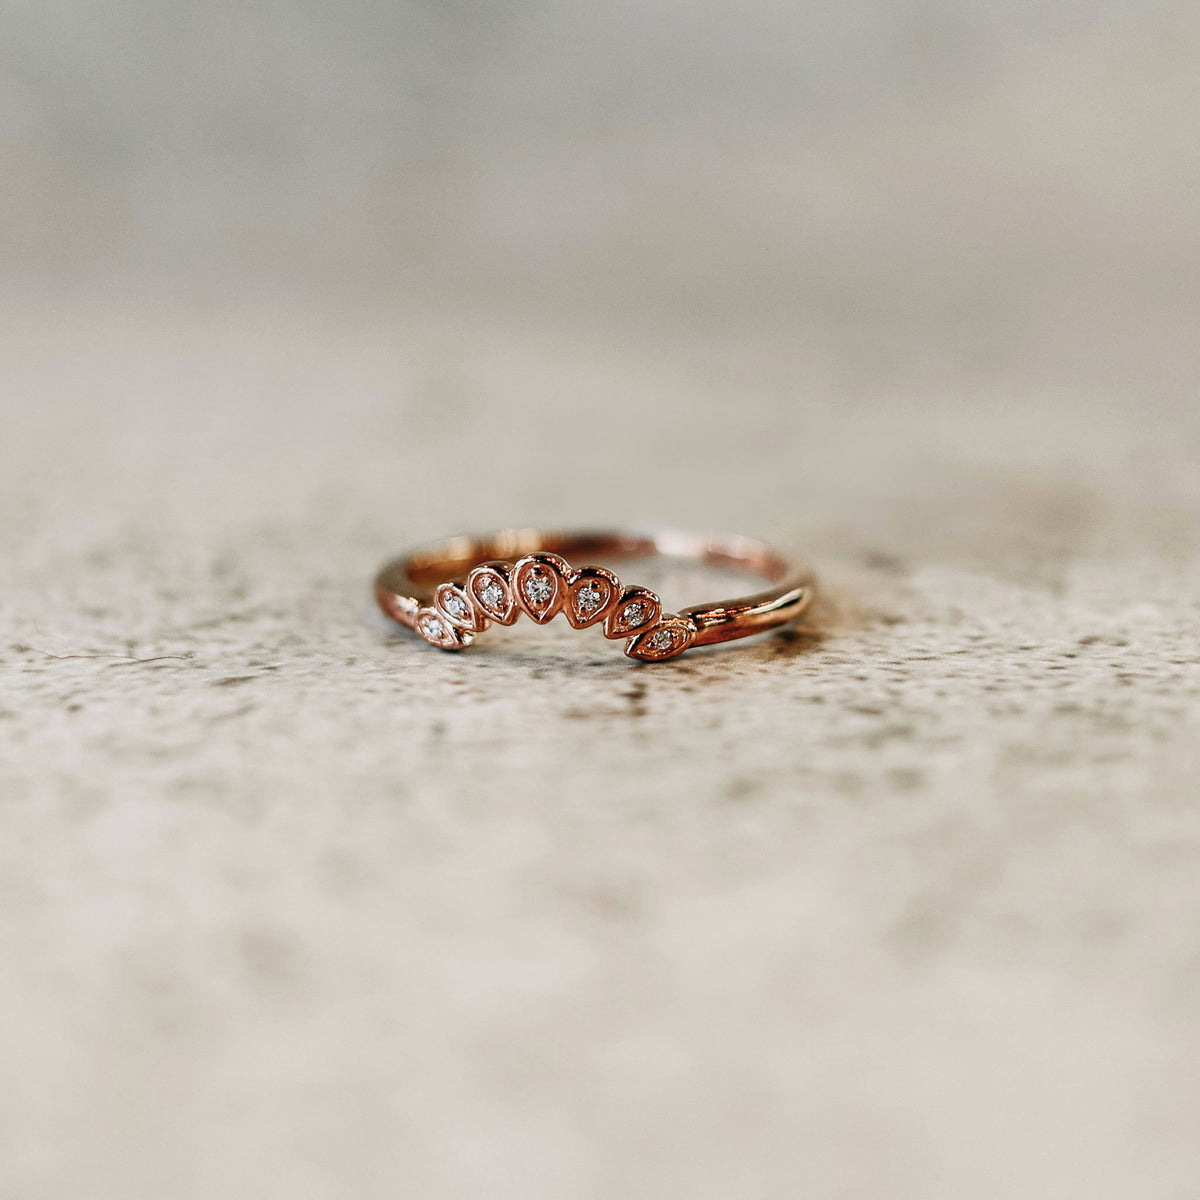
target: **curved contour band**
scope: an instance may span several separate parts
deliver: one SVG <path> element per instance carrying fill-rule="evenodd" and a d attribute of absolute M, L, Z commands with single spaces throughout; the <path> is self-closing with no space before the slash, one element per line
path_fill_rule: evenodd
<path fill-rule="evenodd" d="M 424 546 L 384 565 L 375 582 L 376 599 L 384 612 L 440 649 L 456 650 L 466 647 L 492 622 L 511 626 L 522 613 L 543 625 L 562 612 L 575 629 L 602 623 L 605 637 L 626 640 L 625 654 L 641 661 L 659 661 L 674 657 L 691 646 L 715 643 L 756 634 L 796 620 L 810 604 L 815 586 L 811 572 L 755 539 L 735 535 L 709 536 L 687 533 L 560 532 L 529 529 L 514 529 L 476 536 L 457 536 Z M 772 585 L 766 590 L 735 599 L 692 606 L 676 614 L 664 613 L 658 595 L 646 588 L 626 585 L 605 566 L 571 567 L 565 555 L 606 560 L 660 556 L 750 572 L 766 578 Z"/>

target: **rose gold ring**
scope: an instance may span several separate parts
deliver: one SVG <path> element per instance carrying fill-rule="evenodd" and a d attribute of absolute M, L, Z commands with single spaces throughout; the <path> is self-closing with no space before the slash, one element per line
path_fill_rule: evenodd
<path fill-rule="evenodd" d="M 455 537 L 422 547 L 383 566 L 376 580 L 376 598 L 382 610 L 396 621 L 415 630 L 431 645 L 446 650 L 461 650 L 493 622 L 512 626 L 523 612 L 538 624 L 547 624 L 561 611 L 576 630 L 602 624 L 605 638 L 625 640 L 625 655 L 648 662 L 672 658 L 692 646 L 717 643 L 766 631 L 797 619 L 809 605 L 815 588 L 812 573 L 757 540 L 739 536 L 708 536 L 684 533 L 557 532 L 528 529 Z M 563 555 L 608 560 L 659 556 L 749 572 L 766 578 L 772 585 L 766 590 L 735 599 L 691 606 L 677 614 L 663 613 L 660 598 L 647 588 L 626 585 L 604 565 L 571 566 Z"/>

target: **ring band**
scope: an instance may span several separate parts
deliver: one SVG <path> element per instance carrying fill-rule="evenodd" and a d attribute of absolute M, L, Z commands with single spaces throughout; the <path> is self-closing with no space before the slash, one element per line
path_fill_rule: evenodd
<path fill-rule="evenodd" d="M 625 640 L 625 655 L 647 662 L 673 658 L 691 646 L 718 643 L 766 631 L 797 619 L 811 603 L 815 582 L 809 570 L 755 539 L 739 536 L 711 536 L 674 532 L 639 534 L 512 529 L 476 536 L 457 536 L 424 546 L 386 564 L 376 577 L 376 598 L 383 612 L 442 650 L 460 650 L 493 622 L 511 626 L 523 612 L 537 624 L 546 624 L 562 611 L 574 629 L 602 624 L 605 637 Z M 689 607 L 677 614 L 663 613 L 660 598 L 647 588 L 626 585 L 606 566 L 572 567 L 565 557 L 607 559 L 662 557 L 745 571 L 767 578 L 770 588 L 739 598 Z"/>

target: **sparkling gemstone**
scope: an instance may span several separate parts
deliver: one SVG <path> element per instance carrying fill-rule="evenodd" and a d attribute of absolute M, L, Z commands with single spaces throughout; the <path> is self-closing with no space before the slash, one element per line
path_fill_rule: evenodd
<path fill-rule="evenodd" d="M 463 619 L 468 616 L 468 609 L 464 600 L 455 593 L 449 592 L 444 595 L 443 606 L 447 613 L 454 618 Z"/>
<path fill-rule="evenodd" d="M 622 615 L 622 619 L 627 626 L 633 626 L 643 621 L 646 615 L 646 607 L 641 601 L 635 601 L 625 606 Z"/>
<path fill-rule="evenodd" d="M 660 630 L 649 637 L 646 643 L 648 649 L 659 652 L 668 650 L 673 645 L 673 638 L 671 633 L 667 630 Z"/>
<path fill-rule="evenodd" d="M 603 596 L 599 587 L 594 583 L 588 583 L 576 593 L 578 609 L 586 613 L 590 613 L 600 606 L 603 600 Z"/>
<path fill-rule="evenodd" d="M 531 573 L 524 582 L 524 594 L 531 604 L 538 605 L 546 604 L 553 597 L 554 587 L 552 581 L 547 575 L 539 573 Z"/>
<path fill-rule="evenodd" d="M 482 602 L 491 609 L 498 611 L 503 607 L 506 599 L 504 590 L 500 583 L 493 578 L 489 578 L 478 593 Z"/>
<path fill-rule="evenodd" d="M 421 626 L 421 632 L 428 640 L 437 640 L 443 638 L 447 632 L 441 620 L 434 616 L 428 615 L 422 619 Z"/>

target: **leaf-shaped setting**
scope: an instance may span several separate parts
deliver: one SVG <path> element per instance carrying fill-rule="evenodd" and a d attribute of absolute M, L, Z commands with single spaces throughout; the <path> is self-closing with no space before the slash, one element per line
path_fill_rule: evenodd
<path fill-rule="evenodd" d="M 643 587 L 626 587 L 605 619 L 604 633 L 607 638 L 620 638 L 639 632 L 657 622 L 661 612 L 661 603 L 656 594 Z"/>
<path fill-rule="evenodd" d="M 512 563 L 498 560 L 482 564 L 472 569 L 467 578 L 467 590 L 473 599 L 477 608 L 486 618 L 507 626 L 516 623 L 519 613 L 512 585 Z"/>
<path fill-rule="evenodd" d="M 432 607 L 421 607 L 417 612 L 414 623 L 415 630 L 430 644 L 444 650 L 460 650 L 474 641 L 474 635 L 467 631 L 459 629 L 449 623 L 439 611 Z"/>
<path fill-rule="evenodd" d="M 586 628 L 604 619 L 620 597 L 623 588 L 616 575 L 602 567 L 585 567 L 576 571 L 568 578 L 567 597 L 564 607 L 568 620 L 575 629 Z"/>
<path fill-rule="evenodd" d="M 650 662 L 671 658 L 681 653 L 691 645 L 696 635 L 696 628 L 690 620 L 673 614 L 666 614 L 657 624 L 630 638 L 625 647 L 625 654 L 632 658 Z"/>
<path fill-rule="evenodd" d="M 538 624 L 548 623 L 562 608 L 565 601 L 570 567 L 560 556 L 549 553 L 535 553 L 523 557 L 515 564 L 512 580 L 518 606 Z"/>
<path fill-rule="evenodd" d="M 488 622 L 486 617 L 472 602 L 469 594 L 465 588 L 453 583 L 444 583 L 437 586 L 434 603 L 438 611 L 449 623 L 458 628 L 474 632 L 480 632 L 486 629 Z"/>

